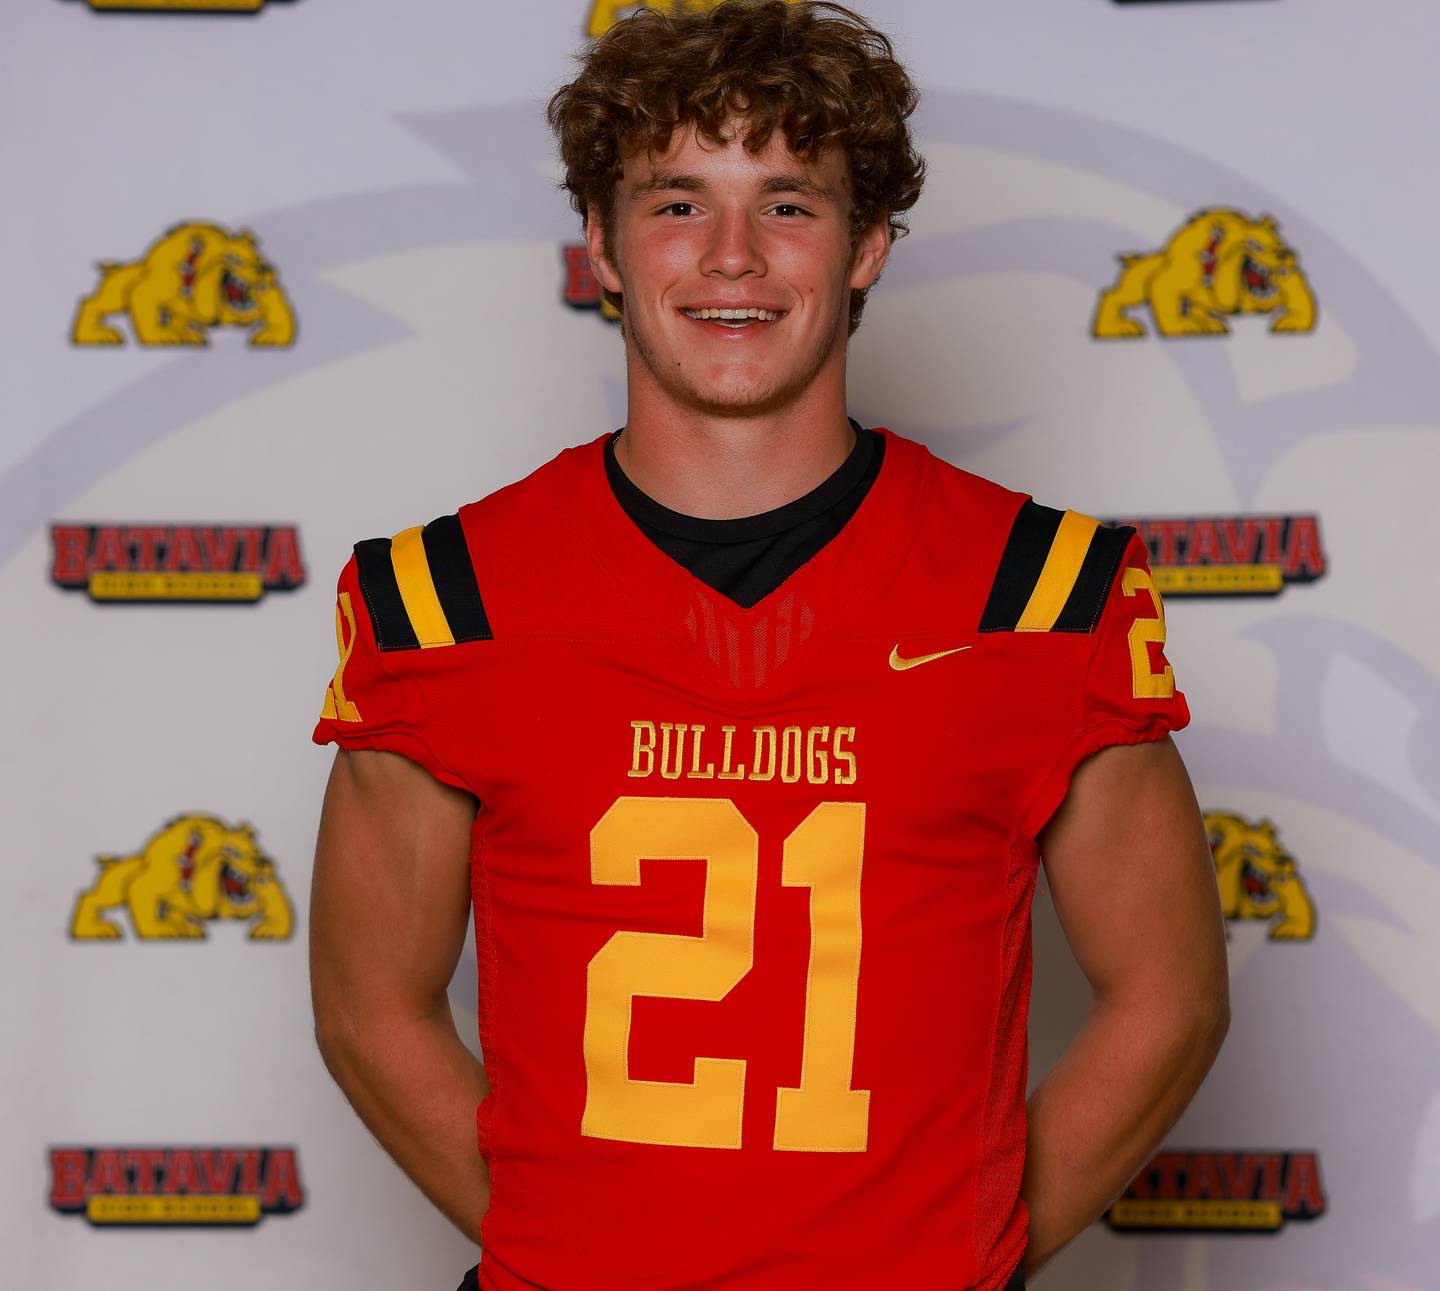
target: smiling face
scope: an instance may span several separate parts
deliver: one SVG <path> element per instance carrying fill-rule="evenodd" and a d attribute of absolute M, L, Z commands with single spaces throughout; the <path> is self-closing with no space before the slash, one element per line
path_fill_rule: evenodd
<path fill-rule="evenodd" d="M 609 239 L 593 209 L 587 222 L 587 245 L 596 274 L 607 289 L 622 295 L 632 407 L 638 396 L 707 416 L 751 416 L 779 412 L 796 403 L 820 381 L 834 381 L 843 390 L 850 290 L 872 285 L 889 249 L 888 226 L 883 218 L 852 242 L 848 170 L 844 153 L 830 148 L 807 162 L 796 157 L 778 132 L 758 154 L 745 151 L 738 124 L 731 124 L 721 145 L 708 142 L 691 128 L 677 131 L 664 155 L 631 154 L 616 186 Z"/>

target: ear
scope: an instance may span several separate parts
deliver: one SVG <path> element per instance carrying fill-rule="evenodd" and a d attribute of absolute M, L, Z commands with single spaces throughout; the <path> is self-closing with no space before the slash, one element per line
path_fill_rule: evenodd
<path fill-rule="evenodd" d="M 856 243 L 851 264 L 848 286 L 852 289 L 867 289 L 879 278 L 887 261 L 892 242 L 889 227 L 888 212 L 881 212 L 873 223 L 861 233 Z"/>
<path fill-rule="evenodd" d="M 592 205 L 587 211 L 585 227 L 585 242 L 590 263 L 596 278 L 606 290 L 618 294 L 623 293 L 623 283 L 614 264 L 606 254 L 604 230 L 598 209 Z"/>

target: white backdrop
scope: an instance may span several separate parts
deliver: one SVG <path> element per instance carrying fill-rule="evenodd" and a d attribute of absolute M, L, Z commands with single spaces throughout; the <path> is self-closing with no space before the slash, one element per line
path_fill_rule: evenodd
<path fill-rule="evenodd" d="M 323 1069 L 311 1040 L 305 953 L 310 862 L 328 755 L 307 743 L 333 662 L 333 584 L 351 543 L 446 513 L 624 419 L 620 340 L 595 312 L 565 306 L 562 246 L 576 238 L 540 113 L 591 18 L 591 0 L 500 6 L 453 0 L 272 0 L 252 16 L 99 12 L 84 0 L 9 0 L 0 16 L 0 162 L 6 310 L 0 311 L 0 592 L 13 624 L 0 643 L 6 922 L 0 941 L 0 1232 L 15 1287 L 403 1289 L 452 1287 L 477 1256 L 375 1146 Z M 1417 0 L 1376 8 L 1329 0 L 1129 5 L 1095 0 L 870 0 L 927 94 L 916 127 L 932 178 L 852 346 L 852 411 L 1047 503 L 1118 518 L 1318 515 L 1328 572 L 1273 596 L 1169 599 L 1170 657 L 1196 716 L 1178 740 L 1206 810 L 1270 821 L 1315 915 L 1311 936 L 1286 940 L 1254 914 L 1231 920 L 1233 1029 L 1215 1070 L 1165 1148 L 1197 1157 L 1158 1185 L 1204 1199 L 1206 1154 L 1316 1154 L 1325 1213 L 1263 1233 L 1088 1230 L 1041 1277 L 1058 1291 L 1435 1291 L 1440 1279 L 1440 636 L 1427 512 L 1440 474 L 1440 258 L 1428 253 L 1440 191 L 1429 127 L 1440 104 L 1431 65 L 1440 16 Z M 1222 207 L 1275 216 L 1320 304 L 1313 331 L 1276 336 L 1264 314 L 1233 320 L 1229 336 L 1165 339 L 1142 305 L 1143 339 L 1094 340 L 1090 320 L 1123 252 L 1159 251 L 1194 211 Z M 292 346 L 252 348 L 239 328 L 213 330 L 208 349 L 143 346 L 119 317 L 120 346 L 72 345 L 70 324 L 102 261 L 136 261 L 168 227 L 187 220 L 253 230 L 299 320 Z M 131 855 L 185 813 L 252 825 L 296 916 L 289 938 L 258 941 L 237 918 L 183 942 L 140 935 L 122 907 L 108 914 L 118 938 L 72 938 L 71 915 L 106 854 Z M 51 581 L 53 524 L 298 527 L 307 580 L 250 604 L 102 604 Z M 304 1204 L 251 1225 L 114 1227 L 58 1208 L 51 1149 L 294 1148 Z M 1079 1027 L 1088 999 L 1043 891 L 1037 899 L 1032 1084 Z M 461 1032 L 474 1044 L 472 960 L 451 991 Z"/>

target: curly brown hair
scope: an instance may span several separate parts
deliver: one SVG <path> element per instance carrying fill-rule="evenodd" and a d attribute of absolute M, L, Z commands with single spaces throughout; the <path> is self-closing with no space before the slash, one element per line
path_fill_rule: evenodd
<path fill-rule="evenodd" d="M 851 242 L 878 220 L 887 219 L 892 241 L 908 232 L 904 215 L 920 197 L 925 167 L 912 142 L 907 120 L 917 105 L 918 93 L 887 37 L 850 9 L 823 0 L 677 0 L 672 14 L 648 8 L 620 21 L 578 56 L 581 73 L 552 96 L 545 115 L 558 140 L 565 173 L 562 183 L 583 223 L 591 207 L 598 211 L 609 244 L 615 190 L 626 157 L 638 151 L 666 152 L 674 131 L 692 126 L 707 142 L 724 145 L 723 129 L 731 116 L 745 119 L 744 147 L 752 154 L 762 151 L 778 129 L 794 155 L 808 161 L 829 146 L 842 148 L 849 162 Z M 849 332 L 858 327 L 867 291 L 851 292 Z M 606 300 L 623 310 L 620 296 L 606 291 Z"/>

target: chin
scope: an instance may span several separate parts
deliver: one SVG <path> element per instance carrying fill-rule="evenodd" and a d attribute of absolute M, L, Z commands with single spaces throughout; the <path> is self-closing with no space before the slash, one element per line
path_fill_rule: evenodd
<path fill-rule="evenodd" d="M 648 321 L 626 318 L 626 344 L 633 344 L 641 362 L 674 402 L 708 416 L 756 416 L 780 410 L 794 402 L 813 382 L 829 356 L 827 352 L 805 355 L 785 346 L 765 355 L 721 357 L 709 352 L 697 353 L 688 343 L 689 337 L 676 338 L 658 324 L 652 334 Z M 652 345 L 651 335 L 663 336 L 665 344 Z"/>
<path fill-rule="evenodd" d="M 717 415 L 762 414 L 785 406 L 798 392 L 800 385 L 766 384 L 732 381 L 701 385 L 689 385 L 675 392 L 698 410 Z"/>
<path fill-rule="evenodd" d="M 733 413 L 761 413 L 785 406 L 803 392 L 814 380 L 815 372 L 803 365 L 784 370 L 760 362 L 730 366 L 714 364 L 677 369 L 675 373 L 674 393 L 689 402 L 716 412 Z"/>

